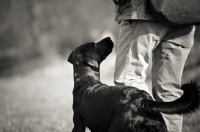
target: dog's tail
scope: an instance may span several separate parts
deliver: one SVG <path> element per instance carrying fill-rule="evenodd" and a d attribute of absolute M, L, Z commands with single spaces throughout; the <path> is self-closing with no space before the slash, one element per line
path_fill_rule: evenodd
<path fill-rule="evenodd" d="M 200 106 L 200 86 L 197 85 L 197 83 L 193 82 L 190 83 L 182 85 L 181 89 L 185 92 L 183 94 L 181 97 L 174 101 L 170 102 L 160 102 L 149 100 L 143 100 L 141 104 L 142 104 L 143 108 L 147 108 L 149 112 L 160 112 L 168 114 L 184 114 L 191 113 L 197 110 Z"/>

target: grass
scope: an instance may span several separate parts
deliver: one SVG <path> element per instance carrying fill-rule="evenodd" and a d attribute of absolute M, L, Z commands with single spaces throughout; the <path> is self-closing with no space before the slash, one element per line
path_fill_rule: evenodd
<path fill-rule="evenodd" d="M 0 78 L 0 132 L 70 132 L 73 126 L 72 119 L 73 114 L 72 107 L 73 72 L 72 66 L 65 60 L 56 60 L 55 62 L 48 66 L 44 68 L 35 70 L 29 74 L 23 76 L 19 76 L 7 78 Z M 184 124 L 183 128 L 183 132 L 198 132 L 200 129 L 199 123 L 200 125 L 200 110 L 196 113 L 185 116 Z M 103 82 L 108 84 L 113 85 L 112 81 L 114 61 L 112 54 L 102 65 L 101 75 Z"/>
<path fill-rule="evenodd" d="M 50 66 L 43 69 L 39 69 L 31 74 L 25 76 L 2 79 L 0 81 L 0 132 L 56 132 L 71 131 L 73 125 L 72 122 L 72 117 L 73 113 L 71 107 L 72 109 L 72 90 L 73 86 L 72 73 L 72 66 L 67 66 L 67 62 L 56 62 Z"/>

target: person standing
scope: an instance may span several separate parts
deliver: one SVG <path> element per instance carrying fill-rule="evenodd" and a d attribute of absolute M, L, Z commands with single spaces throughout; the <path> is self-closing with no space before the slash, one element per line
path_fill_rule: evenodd
<path fill-rule="evenodd" d="M 152 55 L 152 90 L 153 96 L 155 100 L 160 101 L 167 102 L 172 101 L 180 97 L 184 93 L 181 89 L 181 79 L 184 66 L 188 55 L 194 43 L 194 34 L 196 29 L 195 25 L 187 25 L 177 26 L 170 24 L 159 22 L 154 20 L 150 13 L 148 9 L 147 0 L 121 0 L 123 4 L 116 5 L 116 16 L 115 18 L 116 22 L 120 24 L 120 28 L 117 47 L 116 61 L 115 66 L 114 81 L 115 85 L 122 86 L 132 86 L 145 91 L 151 94 L 145 82 L 146 78 L 146 71 L 149 65 L 150 56 Z M 172 115 L 162 114 L 169 132 L 181 132 L 182 130 L 183 115 Z M 120 0 L 112 0 L 119 3 L 120 3 Z"/>

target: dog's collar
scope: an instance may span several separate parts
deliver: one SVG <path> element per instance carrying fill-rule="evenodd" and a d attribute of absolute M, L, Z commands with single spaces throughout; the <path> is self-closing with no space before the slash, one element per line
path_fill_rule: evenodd
<path fill-rule="evenodd" d="M 96 71 L 94 72 L 99 72 L 99 67 L 96 67 L 90 66 L 92 70 Z"/>

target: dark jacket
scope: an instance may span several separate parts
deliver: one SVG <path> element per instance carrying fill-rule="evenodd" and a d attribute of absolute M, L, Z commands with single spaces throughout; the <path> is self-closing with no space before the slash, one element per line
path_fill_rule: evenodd
<path fill-rule="evenodd" d="M 147 0 L 126 0 L 126 2 L 124 4 L 120 5 L 116 5 L 116 11 L 115 9 L 116 15 L 115 20 L 119 23 L 123 20 L 137 19 L 138 20 L 154 20 L 150 13 L 148 9 Z"/>

